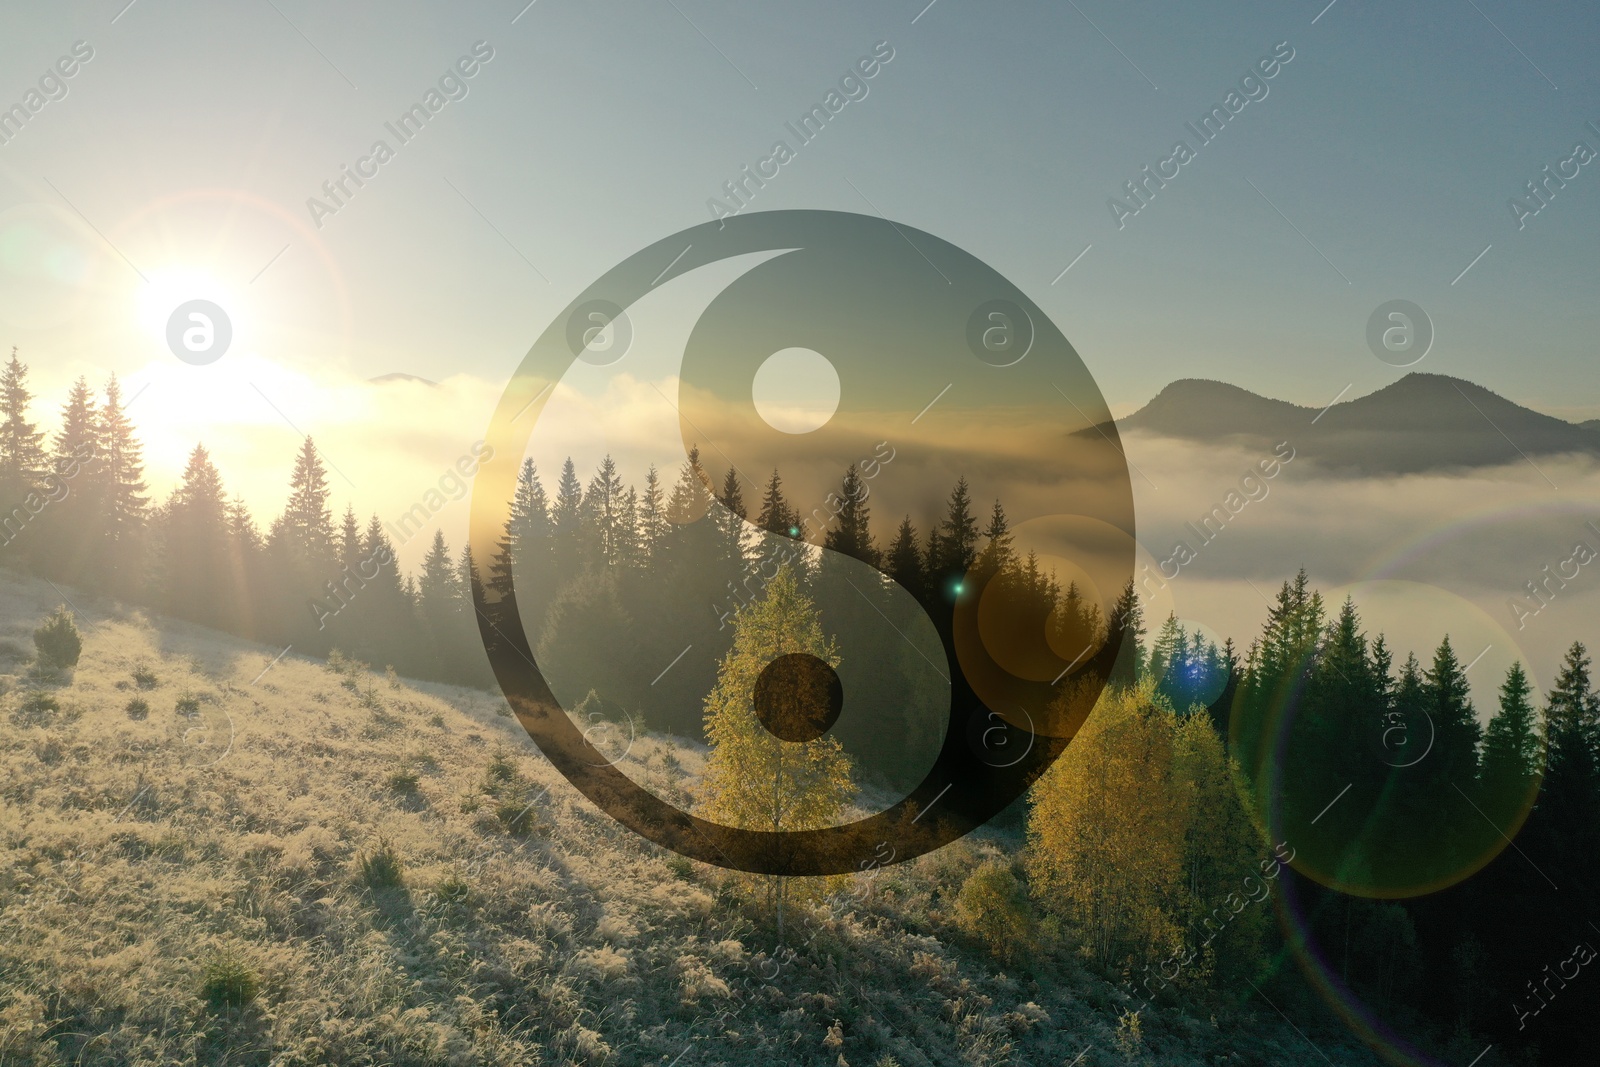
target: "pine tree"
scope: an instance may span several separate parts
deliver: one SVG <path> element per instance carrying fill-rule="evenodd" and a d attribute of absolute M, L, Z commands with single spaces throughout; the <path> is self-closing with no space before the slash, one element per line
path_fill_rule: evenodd
<path fill-rule="evenodd" d="M 205 447 L 198 445 L 192 451 L 180 483 L 165 506 L 161 534 L 162 550 L 159 587 L 163 607 L 171 614 L 213 626 L 224 627 L 231 621 L 236 594 L 230 539 L 229 507 L 220 476 Z"/>
<path fill-rule="evenodd" d="M 148 516 L 147 487 L 143 479 L 142 448 L 125 413 L 118 379 L 112 374 L 105 387 L 105 400 L 99 411 L 97 434 L 100 450 L 93 492 L 100 504 L 98 523 L 100 538 L 98 570 L 110 592 L 129 595 L 139 582 L 143 535 Z"/>
<path fill-rule="evenodd" d="M 442 530 L 436 528 L 430 548 L 424 558 L 418 584 L 418 594 L 423 618 L 437 639 L 451 629 L 461 610 L 458 576 Z"/>
<path fill-rule="evenodd" d="M 1107 620 L 1107 641 L 1098 654 L 1099 658 L 1111 657 L 1110 665 L 1105 665 L 1101 675 L 1113 683 L 1126 686 L 1136 683 L 1146 672 L 1142 642 L 1146 632 L 1143 623 L 1143 610 L 1133 580 L 1129 577 Z"/>
<path fill-rule="evenodd" d="M 21 362 L 14 347 L 11 357 L 0 375 L 0 559 L 25 560 L 40 545 L 38 536 L 20 540 L 46 506 L 45 497 L 39 492 L 48 461 L 42 444 L 43 434 L 27 416 L 32 397 L 26 386 L 27 367 Z"/>
<path fill-rule="evenodd" d="M 767 485 L 755 524 L 766 532 L 799 539 L 802 535 L 800 516 L 788 503 L 782 491 L 782 481 L 778 470 L 774 468 L 772 476 Z"/>
<path fill-rule="evenodd" d="M 574 576 L 582 562 L 581 528 L 583 492 L 573 462 L 569 456 L 563 465 L 550 515 L 552 531 L 552 563 L 558 584 Z"/>
<path fill-rule="evenodd" d="M 743 498 L 737 469 L 730 466 L 725 475 L 721 489 L 716 495 L 716 499 L 723 509 L 718 515 L 718 526 L 726 555 L 731 559 L 742 562 L 745 557 L 744 543 L 745 525 L 748 514 Z"/>
<path fill-rule="evenodd" d="M 297 456 L 290 483 L 290 497 L 282 517 L 280 533 L 309 565 L 329 572 L 336 557 L 334 528 L 328 504 L 330 495 L 326 470 L 311 438 L 306 437 Z"/>
<path fill-rule="evenodd" d="M 658 471 L 652 463 L 647 472 L 646 488 L 640 502 L 639 524 L 641 547 L 644 554 L 652 563 L 656 561 L 669 527 L 666 517 L 666 505 Z"/>
<path fill-rule="evenodd" d="M 48 488 L 53 495 L 61 494 L 41 523 L 48 536 L 39 547 L 46 571 L 65 578 L 80 580 L 91 570 L 97 542 L 99 502 L 94 491 L 100 450 L 95 399 L 86 379 L 80 377 L 72 386 L 62 412 L 60 428 L 53 441 Z"/>
<path fill-rule="evenodd" d="M 0 373 L 0 490 L 15 495 L 19 490 L 25 494 L 37 487 L 46 470 L 47 462 L 42 442 L 44 435 L 27 416 L 32 397 L 26 385 L 27 367 L 18 358 L 17 349 L 13 347 L 11 358 Z"/>
<path fill-rule="evenodd" d="M 887 552 L 886 564 L 888 576 L 903 587 L 921 603 L 927 593 L 923 571 L 923 560 L 918 546 L 917 533 L 908 514 L 903 519 Z"/>
<path fill-rule="evenodd" d="M 586 558 L 609 566 L 618 563 L 621 553 L 622 534 L 620 510 L 622 505 L 623 487 L 615 462 L 610 455 L 606 455 L 592 477 L 580 503 L 580 527 Z"/>
<path fill-rule="evenodd" d="M 979 535 L 976 521 L 972 515 L 970 493 L 966 479 L 962 476 L 951 494 L 945 519 L 931 532 L 926 552 L 928 560 L 928 581 L 932 595 L 951 600 L 960 595 L 962 581 L 976 559 L 976 544 Z"/>
<path fill-rule="evenodd" d="M 984 547 L 974 564 L 975 571 L 986 577 L 1009 573 L 1017 567 L 1012 536 L 1002 503 L 997 499 L 994 504 L 989 522 L 983 533 Z"/>
<path fill-rule="evenodd" d="M 359 570 L 363 558 L 362 545 L 362 531 L 352 505 L 347 504 L 347 508 L 341 520 L 339 539 L 339 560 L 342 567 L 353 574 Z"/>
<path fill-rule="evenodd" d="M 846 470 L 840 489 L 841 506 L 836 518 L 837 525 L 824 536 L 824 547 L 862 561 L 874 567 L 878 565 L 880 554 L 874 543 L 870 527 L 870 509 L 865 502 L 867 496 L 866 487 L 855 464 L 851 464 Z"/>
<path fill-rule="evenodd" d="M 1501 826 L 1521 817 L 1542 774 L 1543 754 L 1536 713 L 1531 700 L 1532 686 L 1521 663 L 1513 662 L 1500 689 L 1499 709 L 1490 722 L 1485 734 L 1481 768 L 1482 794 L 1490 817 L 1502 816 Z"/>

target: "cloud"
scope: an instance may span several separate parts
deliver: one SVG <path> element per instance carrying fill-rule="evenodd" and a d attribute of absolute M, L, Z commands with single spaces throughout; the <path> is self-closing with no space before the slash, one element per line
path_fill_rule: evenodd
<path fill-rule="evenodd" d="M 1502 634 L 1473 676 L 1481 710 L 1499 679 L 1492 668 L 1509 664 L 1500 645 L 1511 644 L 1546 684 L 1570 642 L 1600 643 L 1600 562 L 1582 568 L 1535 618 L 1521 618 L 1508 605 L 1514 598 L 1534 609 L 1524 585 L 1570 557 L 1578 540 L 1600 551 L 1600 534 L 1585 523 L 1600 523 L 1600 464 L 1586 457 L 1539 457 L 1537 470 L 1525 462 L 1461 473 L 1364 478 L 1320 472 L 1304 451 L 1281 469 L 1265 498 L 1249 503 L 1207 544 L 1186 524 L 1197 523 L 1267 452 L 1235 447 L 1196 447 L 1193 443 L 1129 432 L 1123 439 L 1129 457 L 1158 488 L 1135 476 L 1139 537 L 1155 561 L 1168 559 L 1178 541 L 1193 547 L 1195 557 L 1165 589 L 1166 603 L 1182 617 L 1196 618 L 1245 646 L 1259 632 L 1279 583 L 1303 567 L 1323 591 L 1361 583 L 1401 580 L 1431 587 L 1444 595 L 1417 588 L 1400 597 L 1396 586 L 1356 585 L 1356 600 L 1370 631 L 1406 637 L 1399 656 L 1414 650 L 1425 661 L 1442 635 L 1451 632 L 1464 663 L 1482 649 L 1465 639 L 1499 629 Z M 1470 614 L 1467 604 L 1483 612 L 1492 627 Z"/>

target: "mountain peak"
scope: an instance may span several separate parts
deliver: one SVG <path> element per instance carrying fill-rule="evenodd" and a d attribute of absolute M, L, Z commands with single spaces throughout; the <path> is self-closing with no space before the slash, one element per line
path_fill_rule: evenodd
<path fill-rule="evenodd" d="M 1365 396 L 1339 402 L 1323 410 L 1265 397 L 1238 386 L 1206 379 L 1179 379 L 1164 387 L 1146 406 L 1118 423 L 1121 429 L 1205 443 L 1242 443 L 1269 448 L 1281 441 L 1291 441 L 1318 466 L 1364 474 L 1394 474 L 1479 467 L 1515 462 L 1535 454 L 1577 453 L 1600 456 L 1600 424 L 1577 425 L 1528 409 L 1472 381 L 1442 374 L 1413 372 Z"/>

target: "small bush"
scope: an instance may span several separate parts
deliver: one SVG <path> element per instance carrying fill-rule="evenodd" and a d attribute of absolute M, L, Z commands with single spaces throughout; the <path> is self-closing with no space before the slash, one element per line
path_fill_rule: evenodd
<path fill-rule="evenodd" d="M 1115 1037 L 1119 1050 L 1125 1059 L 1132 1060 L 1140 1055 L 1144 1046 L 1140 1011 L 1124 1011 L 1119 1018 Z"/>
<path fill-rule="evenodd" d="M 496 808 L 496 817 L 507 833 L 516 836 L 526 836 L 543 830 L 543 824 L 534 812 L 533 805 L 514 797 L 503 802 Z"/>
<path fill-rule="evenodd" d="M 134 665 L 132 672 L 132 677 L 135 684 L 140 690 L 151 690 L 160 686 L 159 678 L 147 664 L 140 662 Z"/>
<path fill-rule="evenodd" d="M 130 700 L 126 706 L 126 712 L 129 718 L 136 721 L 147 720 L 150 710 L 148 702 L 142 698 L 136 698 Z"/>
<path fill-rule="evenodd" d="M 486 782 L 511 783 L 518 777 L 518 769 L 514 756 L 506 750 L 500 749 L 494 753 L 486 767 Z"/>
<path fill-rule="evenodd" d="M 402 768 L 391 772 L 386 779 L 387 788 L 393 792 L 404 795 L 413 795 L 418 792 L 420 784 L 420 775 L 413 770 Z"/>
<path fill-rule="evenodd" d="M 979 867 L 963 884 L 956 902 L 955 915 L 958 928 L 1004 962 L 1016 962 L 1026 957 L 1037 937 L 1037 928 L 1029 902 L 1009 863 L 999 860 L 992 860 Z"/>
<path fill-rule="evenodd" d="M 26 695 L 12 715 L 13 723 L 20 726 L 43 726 L 51 724 L 62 711 L 59 702 L 50 692 L 36 691 Z"/>
<path fill-rule="evenodd" d="M 225 949 L 214 953 L 206 962 L 202 973 L 201 996 L 213 1009 L 238 1008 L 255 1000 L 259 990 L 259 980 L 253 969 L 234 951 Z"/>
<path fill-rule="evenodd" d="M 359 875 L 362 882 L 370 889 L 376 890 L 397 888 L 403 884 L 404 876 L 403 864 L 399 855 L 387 840 L 380 838 L 373 850 L 362 855 L 359 861 Z"/>
<path fill-rule="evenodd" d="M 38 653 L 39 664 L 43 667 L 54 670 L 69 669 L 76 666 L 81 656 L 82 641 L 71 615 L 64 605 L 51 613 L 40 627 L 35 630 L 33 637 Z"/>
<path fill-rule="evenodd" d="M 200 704 L 199 698 L 186 694 L 177 699 L 175 705 L 176 713 L 191 718 L 199 716 Z"/>

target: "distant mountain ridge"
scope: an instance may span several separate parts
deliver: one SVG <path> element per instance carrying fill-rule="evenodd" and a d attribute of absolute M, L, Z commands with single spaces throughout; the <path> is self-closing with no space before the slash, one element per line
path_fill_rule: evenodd
<path fill-rule="evenodd" d="M 1204 379 L 1181 379 L 1168 385 L 1140 410 L 1114 424 L 1120 429 L 1200 442 L 1271 446 L 1287 440 L 1318 466 L 1346 473 L 1398 474 L 1502 465 L 1538 455 L 1581 454 L 1600 457 L 1600 419 L 1576 424 L 1526 408 L 1470 381 L 1443 375 L 1412 373 L 1385 388 L 1322 410 L 1264 397 L 1230 384 Z M 1077 432 L 1097 433 L 1103 426 Z"/>

